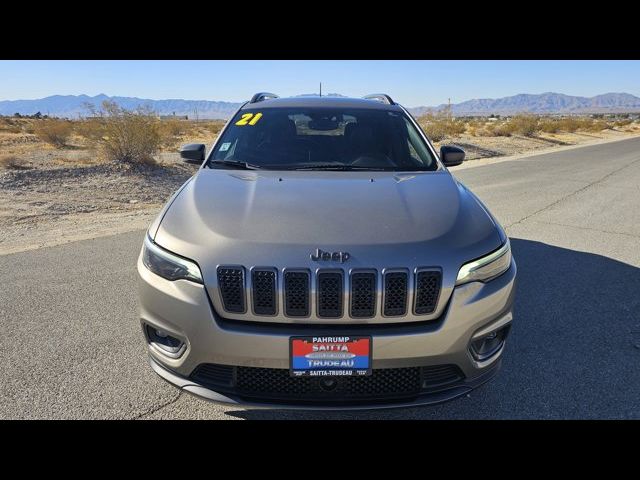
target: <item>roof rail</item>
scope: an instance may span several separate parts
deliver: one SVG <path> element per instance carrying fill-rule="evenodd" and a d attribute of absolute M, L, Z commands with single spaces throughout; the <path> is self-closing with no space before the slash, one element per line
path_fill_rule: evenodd
<path fill-rule="evenodd" d="M 374 100 L 391 105 L 395 105 L 395 103 L 389 95 L 385 94 L 372 94 L 362 97 L 365 99 Z"/>
<path fill-rule="evenodd" d="M 264 92 L 260 92 L 253 95 L 253 96 L 250 101 L 250 103 L 255 103 L 260 102 L 267 99 L 274 98 L 279 98 L 278 95 L 272 94 L 274 93 Z"/>

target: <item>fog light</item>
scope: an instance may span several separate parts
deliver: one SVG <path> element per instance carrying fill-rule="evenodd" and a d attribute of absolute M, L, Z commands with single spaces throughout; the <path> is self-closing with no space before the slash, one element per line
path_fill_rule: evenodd
<path fill-rule="evenodd" d="M 176 358 L 181 354 L 184 348 L 185 344 L 184 342 L 170 335 L 164 331 L 147 325 L 146 330 L 149 343 L 159 349 L 164 353 L 171 357 Z"/>
<path fill-rule="evenodd" d="M 511 325 L 507 325 L 503 327 L 471 342 L 470 350 L 474 359 L 481 361 L 485 361 L 497 353 L 503 346 Z"/>

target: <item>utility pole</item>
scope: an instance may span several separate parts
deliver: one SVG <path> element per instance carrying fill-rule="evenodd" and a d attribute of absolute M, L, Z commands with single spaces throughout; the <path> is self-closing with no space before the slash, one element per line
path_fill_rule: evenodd
<path fill-rule="evenodd" d="M 320 82 L 319 96 L 321 97 L 322 95 L 322 83 Z"/>

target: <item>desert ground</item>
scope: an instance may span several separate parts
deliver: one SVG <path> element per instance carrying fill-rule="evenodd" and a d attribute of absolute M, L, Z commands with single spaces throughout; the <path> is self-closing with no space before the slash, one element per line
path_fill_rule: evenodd
<path fill-rule="evenodd" d="M 171 120 L 158 124 L 159 143 L 151 159 L 143 162 L 117 162 L 105 155 L 100 141 L 87 123 L 45 119 L 2 117 L 0 121 L 0 255 L 141 229 L 148 225 L 171 194 L 199 168 L 181 161 L 176 151 L 181 144 L 192 142 L 212 144 L 224 123 L 216 120 L 199 122 Z M 612 141 L 640 135 L 640 121 L 629 119 L 590 120 L 564 131 L 558 119 L 558 126 L 544 128 L 546 120 L 541 118 L 535 120 L 538 129 L 520 128 L 513 121 L 489 119 L 457 120 L 424 117 L 418 120 L 437 146 L 453 143 L 464 148 L 469 161 L 463 168 L 534 152 L 539 153 L 569 148 L 573 146 Z"/>

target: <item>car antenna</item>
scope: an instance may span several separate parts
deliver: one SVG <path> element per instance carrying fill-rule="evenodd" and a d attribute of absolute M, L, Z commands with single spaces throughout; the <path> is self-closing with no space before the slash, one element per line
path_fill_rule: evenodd
<path fill-rule="evenodd" d="M 319 95 L 321 98 L 322 94 L 322 84 L 320 81 Z"/>

